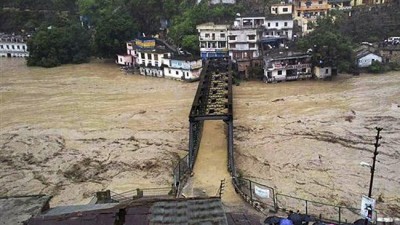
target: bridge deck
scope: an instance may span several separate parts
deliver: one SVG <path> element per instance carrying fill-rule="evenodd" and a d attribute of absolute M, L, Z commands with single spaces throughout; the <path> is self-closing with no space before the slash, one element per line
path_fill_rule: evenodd
<path fill-rule="evenodd" d="M 236 194 L 231 181 L 231 176 L 227 168 L 228 159 L 226 135 L 224 131 L 226 125 L 223 121 L 209 120 L 204 122 L 203 134 L 196 162 L 193 171 L 194 175 L 190 178 L 183 189 L 182 193 L 187 197 L 195 197 L 216 196 L 219 189 L 220 183 L 221 180 L 225 179 L 226 183 L 222 197 L 223 203 L 227 205 L 235 205 L 235 203 L 239 203 L 243 200 Z"/>

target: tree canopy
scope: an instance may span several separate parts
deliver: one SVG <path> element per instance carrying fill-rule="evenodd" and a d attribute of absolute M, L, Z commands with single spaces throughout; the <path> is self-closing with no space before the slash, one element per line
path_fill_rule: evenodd
<path fill-rule="evenodd" d="M 37 33 L 28 41 L 28 49 L 30 54 L 27 60 L 28 66 L 32 66 L 53 67 L 61 64 L 74 63 L 82 63 L 87 61 L 90 54 L 89 37 L 90 39 L 89 33 L 78 24 L 71 24 L 61 27 L 41 27 Z"/>
<path fill-rule="evenodd" d="M 350 69 L 352 62 L 352 45 L 350 40 L 339 32 L 338 25 L 335 21 L 334 17 L 330 16 L 326 16 L 328 17 L 318 19 L 316 28 L 312 32 L 306 36 L 300 39 L 297 43 L 297 47 L 305 51 L 312 48 L 312 56 L 313 64 L 322 66 L 329 65 L 338 66 L 338 69 L 342 71 L 346 71 Z"/>

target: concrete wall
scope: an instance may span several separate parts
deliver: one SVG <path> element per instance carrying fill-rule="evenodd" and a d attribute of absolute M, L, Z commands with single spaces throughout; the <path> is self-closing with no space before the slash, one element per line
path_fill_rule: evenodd
<path fill-rule="evenodd" d="M 374 54 L 371 53 L 367 55 L 359 59 L 358 59 L 357 63 L 359 68 L 369 67 L 372 63 L 373 61 L 377 61 L 382 62 L 382 57 L 378 56 Z"/>

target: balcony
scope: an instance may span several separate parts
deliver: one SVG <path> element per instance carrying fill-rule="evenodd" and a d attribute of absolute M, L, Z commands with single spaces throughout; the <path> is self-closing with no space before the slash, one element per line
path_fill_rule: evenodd
<path fill-rule="evenodd" d="M 226 41 L 226 37 L 211 37 L 213 36 L 207 37 L 203 36 L 199 36 L 199 40 L 202 41 Z"/>

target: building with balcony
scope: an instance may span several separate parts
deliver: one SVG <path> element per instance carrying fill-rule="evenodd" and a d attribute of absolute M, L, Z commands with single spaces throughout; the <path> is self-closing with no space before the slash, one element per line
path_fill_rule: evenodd
<path fill-rule="evenodd" d="M 199 80 L 202 69 L 202 60 L 200 57 L 196 57 L 184 55 L 179 55 L 177 56 L 173 56 L 163 59 L 163 70 L 165 78 L 170 78 L 179 80 L 192 81 Z"/>
<path fill-rule="evenodd" d="M 255 66 L 259 66 L 262 64 L 262 60 L 260 58 L 260 54 L 258 42 L 259 42 L 259 33 L 262 29 L 262 27 L 265 22 L 265 17 L 260 16 L 256 16 L 240 17 L 240 16 L 235 19 L 233 26 L 230 27 L 227 33 L 228 35 L 228 45 L 229 55 L 232 60 L 237 63 L 238 68 L 238 72 L 244 77 L 248 78 L 249 76 L 248 72 L 249 68 Z"/>
<path fill-rule="evenodd" d="M 203 59 L 224 57 L 228 56 L 227 37 L 227 32 L 230 25 L 219 25 L 211 22 L 207 23 L 201 24 L 196 27 L 198 31 L 199 37 L 199 41 L 201 56 Z"/>
<path fill-rule="evenodd" d="M 163 59 L 171 57 L 172 53 L 166 49 L 164 48 L 156 48 L 152 49 L 137 49 L 137 54 L 138 56 L 136 60 L 136 64 L 140 66 L 139 71 L 140 75 L 152 76 L 163 77 L 164 75 L 163 66 L 162 68 L 163 63 Z"/>
<path fill-rule="evenodd" d="M 271 14 L 266 17 L 264 25 L 264 29 L 262 33 L 262 37 L 265 38 L 283 38 L 288 40 L 292 40 L 293 38 L 293 30 L 294 24 L 293 19 L 291 14 L 275 15 Z"/>
<path fill-rule="evenodd" d="M 294 18 L 297 22 L 298 24 L 301 28 L 303 34 L 306 34 L 312 31 L 312 26 L 310 26 L 310 22 L 315 24 L 318 17 L 322 17 L 328 14 L 329 10 L 330 10 L 332 5 L 328 4 L 328 0 L 294 0 L 293 3 L 293 12 Z"/>
<path fill-rule="evenodd" d="M 18 35 L 7 35 L 9 34 L 0 33 L 0 57 L 28 57 L 29 55 L 28 48 L 27 50 L 26 38 L 22 36 Z"/>
<path fill-rule="evenodd" d="M 280 4 L 275 4 L 271 5 L 270 9 L 270 13 L 274 15 L 288 15 L 286 14 L 292 15 L 293 11 L 293 6 L 294 5 L 283 2 Z"/>
<path fill-rule="evenodd" d="M 312 77 L 312 72 L 311 55 L 309 54 L 289 52 L 277 52 L 275 53 L 271 53 L 265 56 L 264 57 L 264 81 L 268 83 L 274 82 L 295 80 L 302 79 L 308 79 Z"/>

